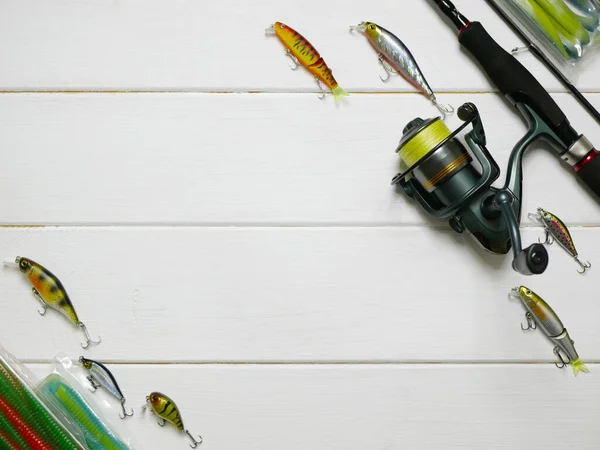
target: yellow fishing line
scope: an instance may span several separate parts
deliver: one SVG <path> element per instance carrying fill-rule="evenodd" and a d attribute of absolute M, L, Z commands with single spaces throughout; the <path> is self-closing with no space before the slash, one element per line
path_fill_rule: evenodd
<path fill-rule="evenodd" d="M 411 167 L 430 151 L 451 135 L 451 132 L 443 121 L 438 119 L 432 123 L 404 144 L 404 145 L 398 152 L 399 155 L 408 167 Z"/>

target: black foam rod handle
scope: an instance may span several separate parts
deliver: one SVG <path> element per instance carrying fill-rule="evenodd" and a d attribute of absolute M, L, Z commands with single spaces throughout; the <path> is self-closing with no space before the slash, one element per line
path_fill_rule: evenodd
<path fill-rule="evenodd" d="M 595 149 L 582 161 L 576 170 L 578 176 L 594 193 L 600 197 L 600 154 Z"/>
<path fill-rule="evenodd" d="M 556 129 L 567 124 L 565 115 L 549 94 L 531 73 L 512 55 L 507 52 L 499 45 L 493 39 L 479 22 L 471 22 L 460 32 L 459 41 L 477 60 L 481 66 L 500 91 L 514 103 L 520 102 L 528 105 L 549 125 Z"/>

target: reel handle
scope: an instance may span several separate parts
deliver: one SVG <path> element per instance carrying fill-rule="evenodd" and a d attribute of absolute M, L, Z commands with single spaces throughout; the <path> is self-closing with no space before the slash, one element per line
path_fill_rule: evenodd
<path fill-rule="evenodd" d="M 488 215 L 494 210 L 501 210 L 510 235 L 514 257 L 512 266 L 514 270 L 524 275 L 535 275 L 543 273 L 547 268 L 549 261 L 549 257 L 546 249 L 543 244 L 535 243 L 522 250 L 522 243 L 518 220 L 515 211 L 515 205 L 518 201 L 512 192 L 505 188 L 498 191 L 495 195 L 491 203 L 484 204 L 484 207 L 489 208 Z"/>
<path fill-rule="evenodd" d="M 535 243 L 530 246 L 520 251 L 514 259 L 512 265 L 514 270 L 524 275 L 535 275 L 543 273 L 546 269 L 549 261 L 549 257 L 546 249 L 541 243 Z"/>

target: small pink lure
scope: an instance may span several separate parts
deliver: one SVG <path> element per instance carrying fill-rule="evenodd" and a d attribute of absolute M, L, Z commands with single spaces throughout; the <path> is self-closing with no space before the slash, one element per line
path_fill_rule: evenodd
<path fill-rule="evenodd" d="M 542 243 L 550 245 L 556 240 L 574 259 L 579 265 L 581 269 L 577 271 L 582 274 L 592 267 L 589 261 L 583 263 L 579 260 L 579 256 L 570 233 L 566 225 L 555 215 L 539 207 L 536 214 L 530 214 L 530 216 L 542 222 L 545 229 L 545 241 Z"/>

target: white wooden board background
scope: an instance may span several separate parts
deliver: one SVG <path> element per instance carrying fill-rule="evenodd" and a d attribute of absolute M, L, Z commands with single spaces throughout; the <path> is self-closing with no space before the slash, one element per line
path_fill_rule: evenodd
<path fill-rule="evenodd" d="M 545 275 L 527 279 L 510 270 L 510 259 L 490 255 L 431 219 L 388 185 L 399 166 L 394 150 L 405 123 L 416 115 L 433 116 L 437 111 L 400 78 L 381 85 L 376 57 L 364 39 L 348 33 L 348 26 L 366 19 L 379 22 L 399 35 L 409 45 L 441 100 L 456 105 L 473 100 L 481 110 L 491 151 L 504 169 L 511 148 L 526 128 L 457 43 L 454 34 L 427 2 L 281 2 L 224 0 L 217 2 L 150 0 L 4 0 L 0 2 L 0 224 L 0 259 L 26 255 L 46 265 L 61 278 L 92 335 L 101 334 L 104 342 L 86 353 L 110 364 L 132 406 L 140 407 L 149 391 L 162 390 L 178 402 L 188 429 L 205 437 L 203 448 L 224 450 L 337 449 L 597 449 L 600 438 L 600 337 L 597 268 L 581 278 L 573 262 L 558 248 L 550 248 L 551 264 Z M 57 351 L 78 357 L 80 334 L 55 313 L 40 319 L 27 284 L 18 273 L 4 268 L 0 273 L 0 343 L 43 376 Z M 582 256 L 600 265 L 600 207 L 542 145 L 525 158 L 524 211 L 543 206 L 559 214 L 570 226 Z M 554 368 L 552 346 L 540 333 L 521 333 L 522 306 L 505 295 L 511 287 L 523 282 L 544 296 L 562 317 L 593 373 L 577 377 Z M 263 29 L 279 19 L 301 31 L 320 51 L 343 87 L 353 94 L 342 107 L 316 100 L 314 83 L 307 73 L 290 71 L 279 41 L 264 37 Z M 530 54 L 518 56 L 539 77 L 579 130 L 598 144 L 600 128 Z M 138 413 L 127 425 L 141 448 L 185 448 L 186 438 Z M 458 1 L 464 14 L 483 22 L 505 49 L 520 43 L 482 0 Z M 600 109 L 600 57 L 589 63 L 576 83 Z M 524 241 L 530 243 L 542 234 L 538 225 L 524 221 Z"/>

